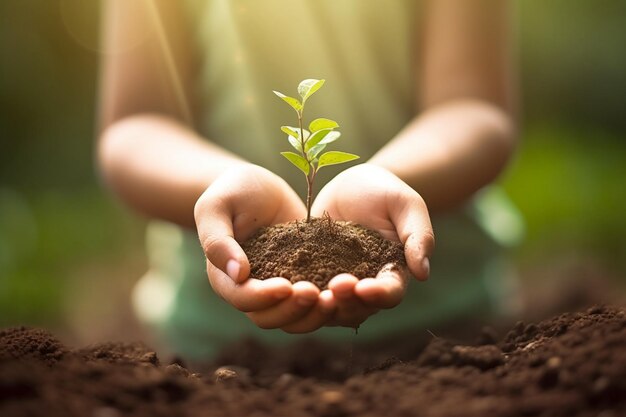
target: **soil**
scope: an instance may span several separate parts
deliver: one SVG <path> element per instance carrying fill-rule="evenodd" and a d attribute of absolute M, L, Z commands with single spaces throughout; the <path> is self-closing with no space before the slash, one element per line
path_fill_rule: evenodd
<path fill-rule="evenodd" d="M 581 313 L 567 313 L 537 324 L 518 323 L 499 341 L 492 330 L 486 329 L 478 336 L 479 344 L 459 344 L 435 336 L 422 351 L 409 357 L 394 357 L 381 350 L 350 359 L 345 352 L 316 343 L 304 343 L 281 349 L 271 349 L 253 342 L 243 342 L 226 350 L 222 356 L 202 373 L 193 373 L 179 360 L 164 363 L 148 348 L 140 344 L 104 344 L 71 350 L 45 331 L 22 328 L 0 330 L 0 416 L 84 416 L 103 417 L 136 416 L 336 416 L 589 416 L 614 417 L 626 415 L 626 308 L 597 306 Z"/>
<path fill-rule="evenodd" d="M 241 246 L 250 260 L 252 278 L 263 279 L 274 277 L 284 277 L 293 283 L 304 280 L 311 281 L 321 289 L 326 289 L 330 279 L 341 273 L 349 273 L 359 278 L 374 277 L 384 267 L 401 268 L 406 267 L 403 246 L 400 242 L 385 239 L 378 233 L 351 222 L 335 221 L 328 217 L 312 218 L 309 222 L 295 221 L 261 229 Z"/>

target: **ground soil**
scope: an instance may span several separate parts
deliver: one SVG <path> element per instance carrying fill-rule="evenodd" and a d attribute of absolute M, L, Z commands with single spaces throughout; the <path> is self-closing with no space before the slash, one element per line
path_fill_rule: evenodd
<path fill-rule="evenodd" d="M 382 350 L 351 358 L 342 351 L 314 343 L 306 343 L 276 350 L 251 342 L 243 342 L 226 350 L 219 360 L 201 374 L 193 373 L 180 360 L 163 362 L 148 348 L 140 344 L 104 344 L 71 350 L 45 331 L 20 328 L 0 330 L 0 416 L 86 416 L 101 417 L 138 416 L 513 416 L 589 416 L 614 417 L 626 415 L 626 307 L 594 307 L 582 313 L 567 313 L 537 324 L 517 323 L 499 342 L 493 331 L 486 329 L 478 335 L 478 344 L 465 345 L 434 337 L 425 348 L 409 357 L 394 357 Z"/>
<path fill-rule="evenodd" d="M 397 268 L 406 267 L 403 246 L 400 242 L 384 239 L 380 234 L 352 222 L 334 221 L 329 217 L 312 219 L 308 222 L 296 221 L 261 229 L 242 245 L 250 261 L 252 278 L 263 279 L 274 277 L 285 277 L 293 283 L 304 280 L 313 281 L 320 289 L 326 289 L 331 278 L 341 273 L 350 273 L 359 278 L 375 277 L 380 270 L 388 264 L 392 264 Z"/>

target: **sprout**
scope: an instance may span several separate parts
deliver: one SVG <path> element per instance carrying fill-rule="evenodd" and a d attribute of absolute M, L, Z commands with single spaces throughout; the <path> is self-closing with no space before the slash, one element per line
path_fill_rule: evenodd
<path fill-rule="evenodd" d="M 273 92 L 288 104 L 296 111 L 298 119 L 298 127 L 282 126 L 281 130 L 287 134 L 288 141 L 297 152 L 280 152 L 283 156 L 304 173 L 307 181 L 307 214 L 306 221 L 309 222 L 312 200 L 312 193 L 314 180 L 317 173 L 322 167 L 348 162 L 360 158 L 356 155 L 337 151 L 322 152 L 327 145 L 337 140 L 341 134 L 335 129 L 339 127 L 338 122 L 325 118 L 318 118 L 309 123 L 309 130 L 303 129 L 303 113 L 305 104 L 308 98 L 323 86 L 326 80 L 306 79 L 301 82 L 298 87 L 298 92 L 302 100 L 301 103 L 297 98 L 290 97 L 276 91 Z"/>

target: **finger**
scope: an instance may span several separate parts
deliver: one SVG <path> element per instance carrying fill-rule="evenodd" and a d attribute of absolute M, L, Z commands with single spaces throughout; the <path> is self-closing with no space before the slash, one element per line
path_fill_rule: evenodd
<path fill-rule="evenodd" d="M 390 266 L 386 266 L 378 274 L 376 278 L 366 278 L 359 281 L 356 285 L 354 290 L 357 297 L 361 299 L 365 305 L 376 308 L 383 309 L 387 309 L 397 306 L 402 300 L 406 291 L 407 283 L 407 276 L 406 272 L 398 269 L 394 269 Z"/>
<path fill-rule="evenodd" d="M 332 291 L 327 289 L 320 292 L 318 303 L 323 311 L 333 312 L 337 309 L 337 304 L 332 292 Z"/>
<path fill-rule="evenodd" d="M 359 279 L 352 275 L 348 274 L 341 274 L 332 278 L 328 285 L 329 289 L 332 293 L 334 299 L 339 313 L 345 312 L 356 311 L 366 307 L 356 294 L 355 292 L 355 288 L 359 281 Z"/>
<path fill-rule="evenodd" d="M 210 195 L 212 188 L 208 188 L 206 197 L 201 198 L 195 208 L 195 215 L 198 233 L 203 250 L 208 260 L 216 267 L 227 274 L 234 282 L 241 283 L 249 277 L 250 267 L 247 256 L 234 237 L 232 219 L 233 215 L 230 211 L 230 204 L 215 196 Z"/>
<path fill-rule="evenodd" d="M 334 297 L 338 300 L 343 300 L 343 301 L 355 298 L 354 289 L 355 285 L 359 282 L 358 278 L 350 274 L 344 273 L 336 276 L 331 279 L 328 284 L 328 288 L 332 291 Z"/>
<path fill-rule="evenodd" d="M 292 295 L 280 303 L 267 309 L 248 313 L 248 317 L 259 327 L 265 329 L 272 329 L 281 327 L 297 321 L 306 315 L 313 309 L 317 302 L 319 295 L 319 291 L 315 285 L 309 282 L 301 281 L 292 285 Z"/>
<path fill-rule="evenodd" d="M 333 278 L 329 283 L 329 288 L 332 292 L 333 297 L 336 304 L 336 312 L 329 324 L 334 325 L 350 327 L 356 327 L 377 311 L 377 309 L 364 304 L 355 293 L 355 288 L 359 281 L 355 276 L 348 274 L 340 274 Z"/>
<path fill-rule="evenodd" d="M 418 280 L 426 280 L 430 273 L 430 259 L 435 245 L 434 235 L 427 208 L 423 200 L 416 192 L 406 185 L 406 190 L 396 198 L 400 200 L 390 205 L 390 216 L 401 242 L 404 244 L 405 256 L 409 270 Z"/>
<path fill-rule="evenodd" d="M 215 292 L 226 301 L 242 312 L 248 312 L 266 309 L 281 302 L 292 294 L 292 286 L 290 282 L 284 278 L 277 277 L 264 280 L 249 279 L 238 285 L 222 271 L 207 261 L 207 270 L 210 282 Z"/>
<path fill-rule="evenodd" d="M 327 324 L 335 312 L 336 306 L 330 290 L 323 290 L 320 294 L 316 305 L 310 312 L 300 319 L 280 328 L 287 333 L 296 334 L 307 333 L 312 332 Z"/>
<path fill-rule="evenodd" d="M 337 309 L 334 316 L 326 325 L 333 326 L 339 326 L 356 328 L 366 320 L 370 316 L 376 313 L 378 309 L 367 307 L 361 302 L 351 302 L 347 305 L 338 301 Z"/>

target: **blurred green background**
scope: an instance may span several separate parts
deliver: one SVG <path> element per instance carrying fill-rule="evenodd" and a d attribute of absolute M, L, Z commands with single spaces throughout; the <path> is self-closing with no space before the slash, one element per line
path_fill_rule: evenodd
<path fill-rule="evenodd" d="M 89 332 L 90 319 L 97 316 L 100 336 L 127 318 L 127 292 L 146 266 L 142 248 L 143 221 L 126 210 L 104 193 L 93 165 L 94 114 L 96 100 L 98 1 L 63 0 L 0 0 L 0 326 L 20 324 L 40 325 L 67 332 Z M 555 0 L 548 2 L 518 0 L 519 41 L 524 103 L 524 132 L 518 157 L 500 181 L 526 218 L 527 226 L 526 241 L 512 254 L 525 275 L 536 278 L 553 273 L 568 274 L 590 269 L 586 277 L 615 277 L 619 289 L 626 272 L 626 185 L 626 2 L 608 0 L 601 2 Z"/>

